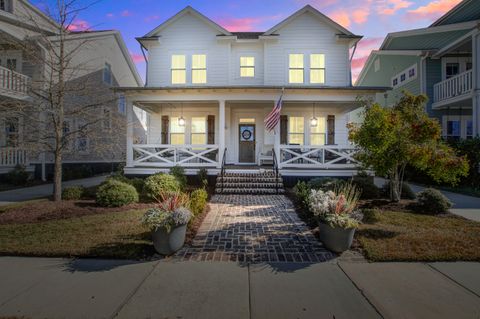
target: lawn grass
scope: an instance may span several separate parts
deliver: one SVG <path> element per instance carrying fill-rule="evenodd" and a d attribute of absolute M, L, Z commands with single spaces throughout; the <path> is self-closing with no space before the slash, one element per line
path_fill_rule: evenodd
<path fill-rule="evenodd" d="M 49 200 L 46 198 L 40 198 L 38 199 L 34 199 L 25 201 L 17 202 L 6 205 L 0 206 L 0 214 L 5 212 L 11 209 L 22 207 L 29 204 L 33 204 L 41 202 L 45 202 Z"/>
<path fill-rule="evenodd" d="M 100 214 L 35 223 L 0 225 L 0 255 L 33 256 L 68 257 L 97 257 L 112 258 L 141 259 L 153 255 L 154 251 L 149 230 L 140 224 L 140 219 L 145 210 L 135 210 L 115 213 Z"/>
<path fill-rule="evenodd" d="M 480 261 L 480 249 L 479 245 L 480 231 L 480 223 L 467 220 L 453 215 L 433 216 L 404 212 L 397 212 L 376 210 L 375 215 L 372 222 L 362 224 L 356 233 L 355 237 L 366 258 L 373 261 Z"/>

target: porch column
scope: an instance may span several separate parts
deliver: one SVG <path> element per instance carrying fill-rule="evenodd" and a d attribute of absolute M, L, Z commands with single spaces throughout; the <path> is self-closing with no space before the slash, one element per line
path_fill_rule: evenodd
<path fill-rule="evenodd" d="M 280 121 L 281 123 L 280 119 L 274 129 L 274 149 L 276 157 L 276 158 L 279 168 L 281 168 L 280 161 L 280 147 L 281 137 L 280 126 L 281 128 Z M 273 107 L 275 107 L 276 103 L 277 102 L 273 101 Z"/>
<path fill-rule="evenodd" d="M 133 103 L 130 98 L 126 98 L 127 125 L 126 136 L 126 167 L 133 167 L 133 136 L 134 132 L 133 127 L 134 123 L 133 122 Z"/>
<path fill-rule="evenodd" d="M 219 162 L 217 168 L 221 168 L 223 160 L 224 153 L 225 147 L 225 100 L 219 100 L 219 132 L 218 136 L 219 148 L 219 157 L 218 155 Z"/>
<path fill-rule="evenodd" d="M 473 89 L 474 93 L 472 101 L 472 113 L 473 131 L 473 135 L 476 136 L 480 135 L 480 32 L 476 32 L 472 37 L 472 47 L 473 73 Z"/>

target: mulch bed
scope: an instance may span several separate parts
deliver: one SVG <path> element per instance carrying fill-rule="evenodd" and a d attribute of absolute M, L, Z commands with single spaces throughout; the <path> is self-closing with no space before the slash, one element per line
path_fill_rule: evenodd
<path fill-rule="evenodd" d="M 409 200 L 403 199 L 399 202 L 393 202 L 388 199 L 374 199 L 370 200 L 363 200 L 359 201 L 359 207 L 369 209 L 376 209 L 384 211 L 393 211 L 412 212 L 412 205 L 416 202 L 413 200 Z"/>
<path fill-rule="evenodd" d="M 126 211 L 142 209 L 147 209 L 156 205 L 153 203 L 137 203 L 128 205 L 121 207 L 101 207 L 97 206 L 94 200 L 79 200 L 77 201 L 63 201 L 59 202 L 49 201 L 31 203 L 17 207 L 13 207 L 0 214 L 0 225 L 11 224 L 24 224 L 40 222 L 53 220 L 66 219 L 90 215 L 102 214 Z"/>
<path fill-rule="evenodd" d="M 207 204 L 204 210 L 201 214 L 195 216 L 195 217 L 188 226 L 187 230 L 186 235 L 185 245 L 191 245 L 192 242 L 197 233 L 199 228 L 201 225 L 203 221 L 210 211 L 210 207 L 208 203 Z"/>

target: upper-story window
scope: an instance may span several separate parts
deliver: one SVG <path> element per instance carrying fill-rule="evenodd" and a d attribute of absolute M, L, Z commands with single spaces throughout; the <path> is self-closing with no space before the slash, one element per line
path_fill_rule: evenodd
<path fill-rule="evenodd" d="M 103 72 L 103 82 L 110 85 L 112 84 L 112 68 L 110 64 L 109 63 L 105 63 L 104 69 Z"/>
<path fill-rule="evenodd" d="M 0 0 L 0 10 L 10 12 L 12 12 L 12 4 L 11 0 Z"/>
<path fill-rule="evenodd" d="M 243 77 L 254 77 L 255 75 L 255 59 L 254 57 L 250 57 L 244 56 L 245 57 L 240 57 L 240 76 Z"/>
<path fill-rule="evenodd" d="M 117 108 L 118 106 L 118 112 L 121 114 L 125 115 L 126 113 L 126 99 L 124 95 L 119 95 L 118 98 L 118 103 Z"/>
<path fill-rule="evenodd" d="M 302 54 L 289 54 L 289 83 L 304 83 L 304 55 Z"/>
<path fill-rule="evenodd" d="M 207 74 L 206 59 L 206 55 L 204 54 L 196 54 L 192 55 L 192 83 L 195 84 L 203 84 L 207 83 Z"/>
<path fill-rule="evenodd" d="M 391 79 L 392 87 L 396 88 L 416 79 L 417 77 L 417 64 L 414 64 L 401 72 L 397 74 Z"/>
<path fill-rule="evenodd" d="M 311 54 L 310 57 L 310 83 L 315 84 L 321 84 L 325 83 L 325 55 L 323 54 Z"/>
<path fill-rule="evenodd" d="M 172 84 L 185 84 L 186 82 L 186 60 L 185 55 L 172 55 L 171 62 L 171 66 L 172 76 L 171 81 L 172 79 Z"/>

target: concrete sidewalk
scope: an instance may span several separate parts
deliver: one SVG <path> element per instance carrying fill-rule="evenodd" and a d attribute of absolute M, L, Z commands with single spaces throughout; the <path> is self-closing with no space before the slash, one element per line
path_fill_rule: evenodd
<path fill-rule="evenodd" d="M 440 190 L 453 204 L 453 206 L 450 210 L 452 213 L 463 217 L 472 220 L 480 222 L 480 198 L 478 197 L 471 196 Z M 425 189 L 425 187 L 413 184 L 408 184 L 414 192 L 417 193 Z M 382 187 L 386 182 L 385 178 L 375 177 L 375 183 L 378 187 Z"/>
<path fill-rule="evenodd" d="M 336 261 L 312 264 L 306 263 L 256 264 L 246 265 L 230 262 L 177 262 L 165 260 L 150 262 L 117 261 L 113 260 L 83 260 L 0 257 L 0 316 L 13 316 L 29 318 L 249 318 L 257 319 L 329 318 L 478 318 L 480 314 L 480 263 L 375 263 Z"/>
<path fill-rule="evenodd" d="M 53 193 L 53 183 L 51 184 L 46 184 L 30 187 L 22 188 L 6 191 L 0 192 L 0 206 L 8 205 L 13 203 L 18 202 L 51 196 Z M 102 175 L 89 178 L 73 180 L 69 181 L 63 182 L 63 187 L 76 186 L 80 186 L 89 187 L 98 185 L 106 179 L 107 175 Z"/>

